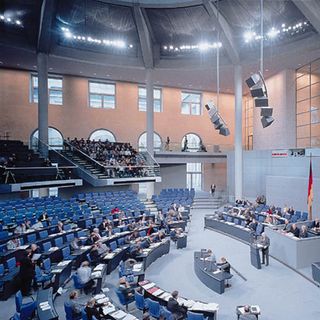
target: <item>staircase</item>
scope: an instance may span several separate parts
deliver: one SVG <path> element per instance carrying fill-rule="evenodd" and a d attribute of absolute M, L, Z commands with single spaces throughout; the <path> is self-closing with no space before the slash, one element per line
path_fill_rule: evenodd
<path fill-rule="evenodd" d="M 155 214 L 156 215 L 158 211 L 157 207 L 153 200 L 141 200 L 142 202 L 145 206 L 148 211 L 149 209 L 151 214 Z"/>
<path fill-rule="evenodd" d="M 222 204 L 222 198 L 217 193 L 213 198 L 210 193 L 206 192 L 197 192 L 195 195 L 194 200 L 192 206 L 193 209 L 210 209 L 214 210 L 220 208 Z"/>

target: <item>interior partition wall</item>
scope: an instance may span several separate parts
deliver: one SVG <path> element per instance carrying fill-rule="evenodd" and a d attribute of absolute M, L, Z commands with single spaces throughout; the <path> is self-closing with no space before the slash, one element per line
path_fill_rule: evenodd
<path fill-rule="evenodd" d="M 303 66 L 296 70 L 296 112 L 297 134 L 296 146 L 301 148 L 310 147 L 320 147 L 320 58 L 308 64 Z"/>

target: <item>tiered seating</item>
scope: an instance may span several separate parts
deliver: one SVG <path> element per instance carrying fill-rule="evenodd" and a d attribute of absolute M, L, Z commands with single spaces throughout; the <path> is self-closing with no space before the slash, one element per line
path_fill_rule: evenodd
<path fill-rule="evenodd" d="M 163 212 L 167 212 L 170 208 L 173 203 L 184 206 L 190 206 L 193 202 L 195 191 L 194 189 L 164 189 L 160 192 L 159 196 L 154 195 L 153 197 L 152 195 L 152 200 L 156 203 L 158 210 L 162 210 Z"/>

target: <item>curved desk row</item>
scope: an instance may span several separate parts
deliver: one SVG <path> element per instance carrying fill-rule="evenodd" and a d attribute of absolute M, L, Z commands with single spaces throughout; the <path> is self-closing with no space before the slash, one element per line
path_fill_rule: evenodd
<path fill-rule="evenodd" d="M 39 290 L 37 294 L 37 300 L 36 298 L 37 308 L 37 316 L 39 320 L 54 320 L 59 319 L 59 316 L 55 309 L 53 299 L 53 293 L 52 288 L 48 288 L 50 289 Z"/>
<path fill-rule="evenodd" d="M 201 252 L 194 252 L 194 269 L 197 276 L 200 280 L 205 285 L 212 290 L 220 294 L 224 293 L 225 289 L 225 281 L 233 277 L 230 273 L 221 271 L 216 264 L 210 261 L 205 260 Z"/>
<path fill-rule="evenodd" d="M 217 313 L 219 305 L 215 303 L 206 303 L 198 301 L 190 300 L 185 298 L 179 297 L 178 299 L 178 303 L 186 308 L 190 311 L 202 314 L 210 319 L 217 319 Z M 144 291 L 144 296 L 153 300 L 158 301 L 162 305 L 166 306 L 168 301 L 171 296 L 171 293 L 161 289 L 154 283 L 150 281 L 146 280 L 138 283 L 138 284 Z"/>
<path fill-rule="evenodd" d="M 170 252 L 170 241 L 169 239 L 165 239 L 160 242 L 151 244 L 149 248 L 145 249 L 143 249 L 143 253 L 138 256 L 137 257 L 138 260 L 143 261 L 143 266 L 145 271 L 154 261 L 155 261 L 162 256 Z"/>
<path fill-rule="evenodd" d="M 242 241 L 249 244 L 250 243 L 251 235 L 252 231 L 248 228 L 244 227 L 244 226 L 222 220 L 217 217 L 217 215 L 207 215 L 209 216 L 205 216 L 205 228 L 211 228 L 219 232 L 226 234 Z"/>

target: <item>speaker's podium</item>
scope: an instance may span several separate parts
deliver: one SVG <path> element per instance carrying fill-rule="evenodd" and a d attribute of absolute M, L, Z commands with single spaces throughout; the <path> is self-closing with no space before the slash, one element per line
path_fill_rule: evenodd
<path fill-rule="evenodd" d="M 256 243 L 251 243 L 250 246 L 250 251 L 251 265 L 258 269 L 261 269 L 261 262 L 260 253 L 261 245 L 260 245 Z"/>

